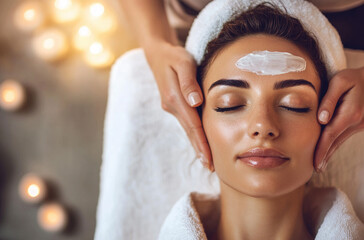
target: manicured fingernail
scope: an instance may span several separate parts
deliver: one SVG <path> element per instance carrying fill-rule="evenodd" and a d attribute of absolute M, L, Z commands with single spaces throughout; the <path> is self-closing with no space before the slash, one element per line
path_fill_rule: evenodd
<path fill-rule="evenodd" d="M 196 157 L 196 159 L 200 161 L 203 166 L 204 167 L 209 169 L 209 163 L 207 159 L 202 153 L 198 153 Z"/>
<path fill-rule="evenodd" d="M 193 107 L 200 103 L 201 102 L 201 98 L 199 94 L 196 92 L 191 92 L 188 96 L 188 100 L 190 105 Z"/>
<path fill-rule="evenodd" d="M 213 172 L 215 171 L 214 165 L 212 163 L 211 166 L 209 168 L 210 171 Z"/>
<path fill-rule="evenodd" d="M 329 161 L 323 160 L 322 160 L 319 165 L 318 168 L 318 169 L 320 172 L 324 172 L 326 169 L 328 162 Z"/>
<path fill-rule="evenodd" d="M 319 115 L 319 120 L 323 123 L 327 123 L 329 119 L 329 112 L 325 110 L 323 110 Z"/>

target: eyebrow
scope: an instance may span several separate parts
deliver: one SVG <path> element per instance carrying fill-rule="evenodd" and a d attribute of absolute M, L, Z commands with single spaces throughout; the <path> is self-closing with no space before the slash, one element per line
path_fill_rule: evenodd
<path fill-rule="evenodd" d="M 317 92 L 313 84 L 307 80 L 301 79 L 292 80 L 294 79 L 289 79 L 287 80 L 280 81 L 275 83 L 273 89 L 276 90 L 281 89 L 298 86 L 305 85 L 306 85 L 314 89 L 315 92 Z M 215 82 L 209 87 L 208 92 L 213 88 L 220 85 L 230 86 L 234 87 L 241 88 L 249 89 L 250 87 L 249 83 L 245 80 L 224 79 L 223 79 L 221 79 Z"/>
<path fill-rule="evenodd" d="M 275 83 L 273 88 L 274 90 L 286 88 L 297 86 L 304 85 L 306 85 L 312 88 L 317 92 L 313 84 L 310 82 L 306 80 L 302 79 L 299 79 L 295 80 L 285 80 L 278 82 Z"/>
<path fill-rule="evenodd" d="M 215 82 L 209 87 L 208 92 L 213 88 L 220 85 L 232 86 L 233 87 L 244 88 L 249 89 L 250 87 L 249 83 L 245 80 L 241 80 L 225 79 L 221 79 Z"/>

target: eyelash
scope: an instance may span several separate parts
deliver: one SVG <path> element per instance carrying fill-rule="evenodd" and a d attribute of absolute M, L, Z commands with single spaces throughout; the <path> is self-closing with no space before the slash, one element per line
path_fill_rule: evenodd
<path fill-rule="evenodd" d="M 293 108 L 285 106 L 279 106 L 282 107 L 284 109 L 285 109 L 289 111 L 300 113 L 306 113 L 310 111 L 312 109 L 308 108 Z M 221 108 L 219 107 L 215 108 L 215 111 L 218 112 L 222 112 L 233 111 L 245 106 L 246 105 L 240 105 L 236 106 L 227 108 Z"/>
<path fill-rule="evenodd" d="M 215 108 L 215 111 L 218 112 L 224 112 L 236 110 L 246 105 L 239 105 L 237 106 L 225 108 L 221 108 L 219 107 Z"/>
<path fill-rule="evenodd" d="M 287 110 L 300 113 L 306 113 L 310 111 L 312 109 L 308 108 L 293 108 L 285 106 L 279 106 Z"/>

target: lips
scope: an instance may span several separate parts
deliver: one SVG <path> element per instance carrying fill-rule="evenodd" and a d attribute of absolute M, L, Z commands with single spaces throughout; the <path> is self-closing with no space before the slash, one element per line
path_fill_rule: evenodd
<path fill-rule="evenodd" d="M 237 159 L 248 165 L 252 167 L 263 169 L 274 168 L 279 166 L 287 162 L 288 162 L 289 158 L 283 154 L 276 150 L 272 149 L 258 148 L 254 148 L 242 154 L 238 155 Z"/>

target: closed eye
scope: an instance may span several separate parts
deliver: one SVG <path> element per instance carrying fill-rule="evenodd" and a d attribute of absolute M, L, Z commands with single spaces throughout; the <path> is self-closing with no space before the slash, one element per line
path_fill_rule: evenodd
<path fill-rule="evenodd" d="M 216 112 L 222 112 L 233 111 L 238 109 L 244 106 L 245 105 L 239 105 L 237 106 L 225 108 L 222 108 L 218 107 L 214 109 Z"/>
<path fill-rule="evenodd" d="M 295 108 L 284 106 L 280 106 L 280 107 L 289 111 L 301 113 L 306 113 L 312 110 L 309 108 Z M 217 112 L 222 112 L 233 111 L 238 109 L 242 107 L 244 107 L 244 105 L 239 105 L 237 106 L 225 108 L 222 108 L 218 107 L 214 109 Z"/>
<path fill-rule="evenodd" d="M 309 108 L 293 108 L 285 106 L 280 106 L 281 108 L 291 111 L 301 113 L 306 113 L 312 110 Z"/>

